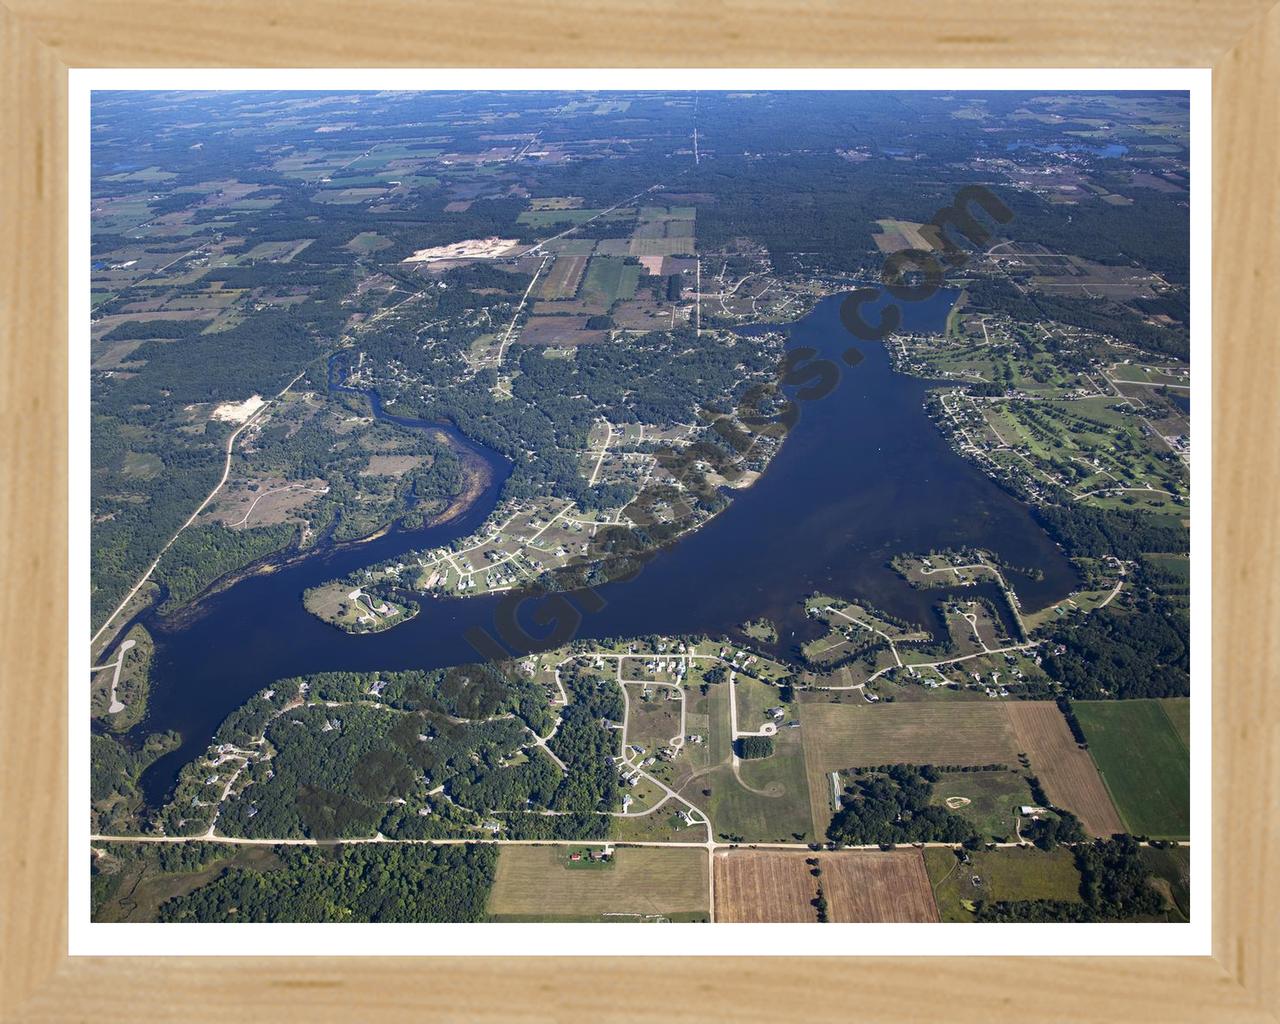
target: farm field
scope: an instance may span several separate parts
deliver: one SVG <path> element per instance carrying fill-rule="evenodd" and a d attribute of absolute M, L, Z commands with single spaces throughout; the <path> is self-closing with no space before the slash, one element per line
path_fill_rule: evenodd
<path fill-rule="evenodd" d="M 1070 811 L 1080 819 L 1083 828 L 1093 836 L 1108 836 L 1126 830 L 1088 752 L 1081 750 L 1073 737 L 1062 713 L 1055 703 L 1046 701 L 1010 703 L 1008 710 L 1016 731 L 1020 748 L 1027 756 L 1048 797 L 1055 805 Z"/>
<path fill-rule="evenodd" d="M 1061 900 L 1080 901 L 1080 877 L 1071 850 L 1061 847 L 1047 853 L 1032 847 L 1003 848 L 971 852 L 969 864 L 962 864 L 952 849 L 931 846 L 923 852 L 940 919 L 944 922 L 969 922 L 973 920 L 972 908 L 976 901 Z"/>
<path fill-rule="evenodd" d="M 1159 702 L 1175 731 L 1185 745 L 1190 746 L 1190 710 L 1189 699 L 1183 698 L 1163 698 Z"/>
<path fill-rule="evenodd" d="M 905 249 L 921 249 L 928 251 L 933 247 L 920 231 L 923 225 L 913 222 L 890 219 L 883 219 L 876 222 L 880 231 L 871 237 L 882 253 L 891 253 Z"/>
<path fill-rule="evenodd" d="M 799 707 L 804 737 L 812 816 L 824 825 L 830 820 L 828 773 L 854 767 L 866 767 L 895 763 L 950 765 L 1014 764 L 1018 748 L 1003 704 L 973 701 L 967 702 L 878 704 L 871 706 L 850 703 L 806 702 Z"/>
<path fill-rule="evenodd" d="M 692 848 L 618 848 L 610 865 L 597 868 L 570 868 L 568 846 L 506 846 L 502 849 L 486 909 L 490 921 L 576 921 L 633 922 L 662 920 L 705 921 L 708 915 L 709 884 L 706 852 Z"/>
<path fill-rule="evenodd" d="M 1183 839 L 1189 837 L 1189 751 L 1160 701 L 1151 700 L 1077 702 L 1072 705 L 1089 741 L 1089 751 L 1130 833 L 1160 838 Z"/>
<path fill-rule="evenodd" d="M 607 332 L 602 330 L 590 330 L 586 328 L 587 316 L 544 315 L 532 316 L 514 341 L 518 344 L 544 346 L 571 346 L 601 342 L 607 338 Z"/>
<path fill-rule="evenodd" d="M 539 293 L 543 299 L 551 300 L 571 298 L 575 295 L 587 264 L 587 255 L 565 255 L 558 257 L 540 287 Z"/>
<path fill-rule="evenodd" d="M 892 851 L 848 851 L 815 853 L 775 850 L 735 850 L 715 856 L 715 887 L 716 921 L 721 922 L 761 923 L 816 922 L 817 910 L 812 904 L 820 884 L 828 905 L 828 920 L 840 923 L 902 922 L 936 922 L 938 917 L 921 851 L 912 848 Z M 814 877 L 808 859 L 816 859 L 822 875 Z"/>
<path fill-rule="evenodd" d="M 643 270 L 640 266 L 625 264 L 621 258 L 602 256 L 596 256 L 591 259 L 580 288 L 582 298 L 587 301 L 598 300 L 607 308 L 620 299 L 631 299 Z"/>
<path fill-rule="evenodd" d="M 800 715 L 813 765 L 821 771 L 895 763 L 976 765 L 1014 761 L 1017 749 L 1005 705 L 988 701 L 858 704 L 847 698 L 848 703 L 808 702 L 801 705 Z"/>

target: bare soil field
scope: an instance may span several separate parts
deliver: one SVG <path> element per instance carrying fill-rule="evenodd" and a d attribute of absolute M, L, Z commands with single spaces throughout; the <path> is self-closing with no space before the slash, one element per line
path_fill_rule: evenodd
<path fill-rule="evenodd" d="M 1054 804 L 1074 813 L 1088 833 L 1095 836 L 1106 836 L 1126 830 L 1089 753 L 1078 746 L 1057 704 L 1047 701 L 1010 703 L 1007 707 L 1021 749 L 1027 756 L 1048 797 Z"/>
<path fill-rule="evenodd" d="M 828 907 L 828 920 L 840 923 L 901 922 L 937 922 L 938 916 L 924 862 L 919 849 L 905 849 L 890 851 L 848 851 L 816 853 L 776 850 L 739 850 L 718 854 L 715 859 L 715 901 L 717 922 L 778 923 L 817 922 L 817 912 L 812 903 L 821 884 Z M 814 876 L 807 859 L 816 859 L 822 875 Z"/>
<path fill-rule="evenodd" d="M 633 922 L 664 919 L 706 920 L 708 909 L 707 855 L 699 848 L 623 848 L 616 850 L 613 862 L 605 867 L 571 867 L 569 846 L 553 846 L 504 846 L 500 854 L 495 879 L 486 908 L 491 919 L 507 921 L 578 921 Z"/>

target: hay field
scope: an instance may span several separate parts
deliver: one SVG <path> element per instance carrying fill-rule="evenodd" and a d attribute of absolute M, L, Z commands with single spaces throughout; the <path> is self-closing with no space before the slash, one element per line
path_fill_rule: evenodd
<path fill-rule="evenodd" d="M 708 914 L 709 884 L 706 852 L 696 848 L 618 848 L 611 866 L 598 868 L 570 868 L 569 846 L 506 846 L 502 849 L 486 909 L 490 919 L 501 921 L 573 921 L 634 922 L 660 919 L 705 920 Z"/>
<path fill-rule="evenodd" d="M 1025 752 L 1048 797 L 1054 804 L 1074 813 L 1088 833 L 1095 836 L 1106 836 L 1126 830 L 1105 787 L 1092 757 L 1076 743 L 1062 713 L 1054 702 L 1044 701 L 1010 703 L 1008 710 L 1016 732 L 1021 750 Z"/>

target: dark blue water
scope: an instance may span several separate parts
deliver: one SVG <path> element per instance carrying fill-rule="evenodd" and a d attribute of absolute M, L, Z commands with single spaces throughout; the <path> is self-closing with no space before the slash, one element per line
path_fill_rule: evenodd
<path fill-rule="evenodd" d="M 576 636 L 596 638 L 663 633 L 731 633 L 745 621 L 765 615 L 778 624 L 783 653 L 810 629 L 801 600 L 815 590 L 864 599 L 896 616 L 933 628 L 939 591 L 914 591 L 884 564 L 893 554 L 968 544 L 993 550 L 1010 564 L 1040 570 L 1041 579 L 1009 575 L 1027 611 L 1061 598 L 1078 583 L 1071 565 L 1022 505 L 953 453 L 922 407 L 930 383 L 894 372 L 880 342 L 855 342 L 839 321 L 840 297 L 831 297 L 790 329 L 790 347 L 808 346 L 841 367 L 838 385 L 826 398 L 798 402 L 801 416 L 766 473 L 754 486 L 735 495 L 729 508 L 706 526 L 655 556 L 635 579 L 601 586 L 602 608 L 583 612 Z M 328 670 L 389 670 L 439 667 L 479 660 L 463 633 L 473 626 L 493 632 L 500 597 L 422 599 L 418 617 L 383 633 L 359 636 L 344 633 L 306 614 L 299 597 L 304 589 L 405 551 L 442 544 L 473 531 L 492 509 L 508 470 L 502 461 L 467 441 L 472 459 L 484 459 L 492 480 L 469 512 L 445 526 L 390 534 L 365 544 L 325 551 L 269 574 L 249 577 L 208 598 L 176 627 L 150 613 L 143 620 L 157 636 L 149 716 L 139 732 L 176 728 L 183 736 L 182 748 L 156 762 L 141 778 L 148 802 L 161 803 L 181 764 L 200 753 L 225 715 L 273 679 Z M 925 302 L 902 304 L 904 331 L 942 331 L 956 293 L 948 290 Z M 853 367 L 840 358 L 853 345 L 865 357 Z M 521 621 L 531 622 L 540 602 L 530 598 Z M 873 303 L 862 308 L 867 323 L 879 322 Z M 441 427 L 403 419 L 402 425 Z"/>

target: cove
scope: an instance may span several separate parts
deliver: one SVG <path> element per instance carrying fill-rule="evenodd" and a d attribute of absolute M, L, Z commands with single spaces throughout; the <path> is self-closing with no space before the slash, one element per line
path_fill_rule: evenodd
<path fill-rule="evenodd" d="M 894 372 L 883 344 L 854 340 L 839 320 L 841 295 L 822 299 L 808 316 L 787 328 L 789 347 L 808 347 L 840 367 L 839 383 L 827 397 L 799 402 L 799 418 L 765 475 L 706 526 L 655 555 L 635 579 L 607 584 L 597 590 L 604 607 L 584 612 L 577 637 L 601 638 L 662 633 L 737 634 L 740 623 L 764 616 L 777 623 L 782 654 L 809 634 L 801 600 L 816 590 L 858 599 L 937 631 L 933 607 L 948 591 L 914 591 L 885 564 L 895 554 L 963 545 L 990 549 L 1009 564 L 1038 570 L 1038 579 L 1013 572 L 1006 574 L 1027 612 L 1060 599 L 1079 583 L 1074 568 L 1026 508 L 953 451 L 924 412 L 925 395 L 936 384 Z M 475 530 L 493 509 L 510 468 L 502 459 L 448 430 L 473 458 L 485 460 L 491 480 L 466 513 L 444 526 L 392 531 L 368 543 L 323 550 L 268 574 L 251 576 L 203 599 L 193 613 L 167 621 L 150 610 L 139 617 L 155 636 L 149 715 L 133 734 L 173 729 L 182 735 L 182 745 L 150 766 L 140 780 L 148 804 L 162 803 L 181 766 L 203 750 L 220 722 L 249 696 L 280 678 L 332 670 L 366 671 L 438 668 L 479 659 L 463 635 L 475 626 L 492 632 L 499 597 L 422 598 L 419 616 L 384 633 L 349 635 L 308 615 L 300 600 L 304 589 L 411 550 L 446 544 Z M 904 331 L 941 331 L 958 292 L 944 289 L 926 301 L 901 304 Z M 876 323 L 884 297 L 862 307 L 867 322 Z M 441 430 L 440 424 L 397 418 L 401 425 Z M 841 357 L 852 345 L 864 357 L 851 367 Z M 966 592 L 999 597 L 990 584 Z M 375 415 L 387 415 L 373 395 Z"/>

